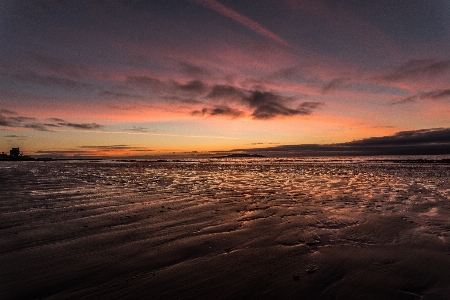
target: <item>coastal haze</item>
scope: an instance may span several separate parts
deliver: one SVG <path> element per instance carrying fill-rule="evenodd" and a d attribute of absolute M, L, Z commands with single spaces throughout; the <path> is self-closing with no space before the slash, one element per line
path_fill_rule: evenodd
<path fill-rule="evenodd" d="M 209 0 L 113 1 L 6 0 L 0 2 L 0 243 L 0 299 L 447 299 L 450 292 L 450 37 L 450 5 L 448 1 L 263 0 L 259 1 Z"/>

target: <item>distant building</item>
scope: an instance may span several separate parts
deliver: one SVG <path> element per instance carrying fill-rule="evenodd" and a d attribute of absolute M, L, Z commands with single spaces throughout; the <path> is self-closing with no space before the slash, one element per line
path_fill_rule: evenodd
<path fill-rule="evenodd" d="M 12 148 L 10 151 L 10 155 L 5 154 L 7 153 L 2 152 L 0 155 L 0 161 L 28 161 L 35 160 L 35 159 L 29 156 L 24 156 L 20 151 L 19 147 L 15 148 Z"/>
<path fill-rule="evenodd" d="M 12 148 L 10 151 L 10 156 L 13 157 L 17 157 L 21 156 L 20 152 L 19 147 L 15 148 Z"/>

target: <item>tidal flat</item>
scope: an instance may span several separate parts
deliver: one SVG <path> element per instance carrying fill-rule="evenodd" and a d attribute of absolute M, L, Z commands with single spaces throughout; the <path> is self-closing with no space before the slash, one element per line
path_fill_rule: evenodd
<path fill-rule="evenodd" d="M 38 162 L 1 162 L 0 170 L 0 299 L 289 299 L 448 299 L 450 290 L 450 163 L 431 163 L 375 161 L 318 161 L 255 159 L 231 159 L 227 160 L 170 162 L 66 161 Z"/>

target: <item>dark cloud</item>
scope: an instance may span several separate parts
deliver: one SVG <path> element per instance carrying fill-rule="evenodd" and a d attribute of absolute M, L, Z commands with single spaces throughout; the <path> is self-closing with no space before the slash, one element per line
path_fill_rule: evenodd
<path fill-rule="evenodd" d="M 91 130 L 104 128 L 101 124 L 94 123 L 74 123 L 68 122 L 62 119 L 56 118 L 51 118 L 46 120 L 50 122 L 41 122 L 35 118 L 26 117 L 22 116 L 5 116 L 0 114 L 0 126 L 11 127 L 25 128 L 34 129 L 40 131 L 50 131 L 49 127 L 53 128 L 60 127 L 68 127 L 76 129 Z"/>
<path fill-rule="evenodd" d="M 62 127 L 62 125 L 51 123 L 43 123 L 42 125 L 46 127 L 54 127 L 52 128 Z"/>
<path fill-rule="evenodd" d="M 289 108 L 286 103 L 291 103 L 296 101 L 294 98 L 281 96 L 276 93 L 256 90 L 254 91 L 248 91 L 228 85 L 215 85 L 205 98 L 230 103 L 230 101 L 240 106 L 244 105 L 249 107 L 252 111 L 251 115 L 254 119 L 265 120 L 281 117 L 300 115 L 307 115 L 312 113 L 314 109 L 318 108 L 323 103 L 317 102 L 303 102 L 296 108 Z M 234 118 L 241 117 L 245 115 L 241 110 L 233 108 L 226 104 L 213 106 L 215 108 L 205 108 L 191 112 L 192 115 L 229 116 Z"/>
<path fill-rule="evenodd" d="M 27 128 L 33 129 L 41 131 L 48 131 L 48 130 L 45 125 L 38 122 L 37 122 L 35 118 L 26 117 L 20 116 L 4 116 L 0 114 L 0 126 L 8 127 Z"/>
<path fill-rule="evenodd" d="M 436 128 L 432 129 L 425 129 L 399 132 L 391 136 L 375 137 L 344 143 L 324 145 L 317 144 L 287 145 L 272 147 L 242 150 L 246 152 L 256 152 L 263 153 L 267 155 L 273 154 L 291 156 L 337 156 L 342 155 L 346 156 L 359 155 L 433 155 L 450 154 L 450 128 Z"/>
<path fill-rule="evenodd" d="M 414 96 L 407 97 L 399 100 L 395 100 L 391 102 L 392 105 L 403 104 L 413 103 L 416 102 L 417 98 L 418 97 L 414 95 Z"/>
<path fill-rule="evenodd" d="M 281 143 L 273 143 L 257 142 L 253 142 L 255 143 L 250 143 L 250 145 L 277 145 Z"/>
<path fill-rule="evenodd" d="M 10 110 L 4 109 L 0 109 L 0 114 L 15 115 L 19 114 L 18 113 Z"/>
<path fill-rule="evenodd" d="M 144 76 L 128 76 L 126 80 L 127 83 L 141 85 L 152 87 L 157 86 L 163 84 L 160 80 L 152 77 Z"/>
<path fill-rule="evenodd" d="M 77 78 L 83 78 L 82 74 L 86 72 L 86 68 L 81 66 L 78 62 L 78 64 L 71 63 L 67 61 L 62 60 L 37 53 L 30 53 L 29 55 L 34 65 L 39 65 L 52 72 L 59 75 L 68 77 Z"/>
<path fill-rule="evenodd" d="M 24 122 L 30 122 L 36 120 L 33 118 L 26 117 L 20 116 L 18 116 L 17 113 L 7 110 L 2 109 L 0 112 L 0 126 L 9 127 L 23 127 Z"/>
<path fill-rule="evenodd" d="M 290 67 L 288 68 L 282 69 L 272 74 L 270 77 L 273 78 L 289 79 L 296 78 L 302 75 L 298 67 Z"/>
<path fill-rule="evenodd" d="M 154 151 L 148 149 L 144 147 L 138 147 L 130 145 L 93 145 L 88 146 L 80 146 L 80 150 L 81 149 L 88 151 L 115 151 L 119 150 L 123 151 L 138 152 L 144 151 L 145 152 Z"/>
<path fill-rule="evenodd" d="M 199 94 L 206 92 L 208 86 L 203 82 L 199 80 L 195 80 L 189 81 L 185 83 L 180 83 L 174 80 L 171 81 L 169 80 L 165 82 L 155 78 L 146 76 L 130 76 L 126 78 L 126 83 L 135 86 L 139 88 L 149 89 L 155 91 L 164 93 L 165 92 L 172 94 L 175 91 Z M 108 92 L 103 92 L 102 95 L 105 96 L 114 96 L 114 93 Z M 117 96 L 132 97 L 134 95 L 124 94 Z"/>
<path fill-rule="evenodd" d="M 388 81 L 396 81 L 413 78 L 434 76 L 439 75 L 450 70 L 450 60 L 441 60 L 441 61 L 430 59 L 425 59 L 421 60 L 412 60 L 402 65 L 397 68 L 391 73 L 382 78 Z"/>
<path fill-rule="evenodd" d="M 347 143 L 349 145 L 355 145 L 370 146 L 374 145 L 383 146 L 406 145 L 429 144 L 450 144 L 450 128 L 439 128 L 435 129 L 426 129 L 411 131 L 407 131 L 399 132 L 393 135 L 393 136 L 375 137 Z"/>
<path fill-rule="evenodd" d="M 184 84 L 175 83 L 175 86 L 182 91 L 189 92 L 197 93 L 201 93 L 205 92 L 206 88 L 206 86 L 202 81 L 198 80 L 194 80 Z"/>
<path fill-rule="evenodd" d="M 73 155 L 82 155 L 87 153 L 87 151 L 79 150 L 38 150 L 34 152 L 37 154 L 41 154 L 58 156 Z"/>
<path fill-rule="evenodd" d="M 207 114 L 208 110 L 207 108 L 203 108 L 202 110 L 195 110 L 191 112 L 191 115 L 197 116 L 195 115 L 201 115 L 203 116 Z"/>
<path fill-rule="evenodd" d="M 21 127 L 26 128 L 33 129 L 39 131 L 49 131 L 45 124 L 35 123 L 28 123 L 30 124 L 25 124 Z"/>
<path fill-rule="evenodd" d="M 320 107 L 324 105 L 324 103 L 320 102 L 304 102 L 298 106 L 297 110 L 298 110 L 300 114 L 304 115 L 308 115 L 312 113 L 315 109 Z"/>
<path fill-rule="evenodd" d="M 298 115 L 299 111 L 285 107 L 280 104 L 272 102 L 268 102 L 270 103 L 263 104 L 259 106 L 253 111 L 252 115 L 254 119 L 264 120 L 271 119 L 281 116 L 291 116 Z"/>
<path fill-rule="evenodd" d="M 8 118 L 14 122 L 21 123 L 23 122 L 37 120 L 34 118 L 26 117 L 22 116 L 19 116 L 15 117 L 10 117 Z"/>
<path fill-rule="evenodd" d="M 67 122 L 65 120 L 58 118 L 50 118 L 46 120 L 48 120 L 54 122 Z"/>
<path fill-rule="evenodd" d="M 244 92 L 240 89 L 227 85 L 214 85 L 207 97 L 207 98 L 214 99 L 236 99 L 240 101 L 241 100 L 246 96 Z"/>
<path fill-rule="evenodd" d="M 64 123 L 64 126 L 73 128 L 78 129 L 90 130 L 99 129 L 103 128 L 103 126 L 99 124 L 95 123 Z"/>
<path fill-rule="evenodd" d="M 438 99 L 449 98 L 450 96 L 450 89 L 445 89 L 447 90 L 439 90 L 430 92 L 422 93 L 421 93 L 419 97 L 422 99 Z"/>
<path fill-rule="evenodd" d="M 78 149 L 62 150 L 39 150 L 35 152 L 40 155 L 59 156 L 74 156 L 95 157 L 102 154 L 108 151 L 112 151 L 135 152 L 149 152 L 154 150 L 147 149 L 143 147 L 139 147 L 131 145 L 88 145 L 84 146 L 80 146 Z"/>
<path fill-rule="evenodd" d="M 7 135 L 3 137 L 10 138 L 26 138 L 26 136 L 11 135 Z"/>
<path fill-rule="evenodd" d="M 45 126 L 54 127 L 69 127 L 77 129 L 91 130 L 95 129 L 99 129 L 103 128 L 103 126 L 99 124 L 95 123 L 71 123 L 59 118 L 49 118 L 48 121 L 55 122 L 53 123 L 45 123 Z"/>
<path fill-rule="evenodd" d="M 237 118 L 243 116 L 244 116 L 244 112 L 241 111 L 227 106 L 216 106 L 218 107 L 210 108 L 204 108 L 200 111 L 196 110 L 191 113 L 193 115 L 198 115 L 207 116 L 205 115 L 214 116 L 224 116 L 228 117 Z"/>
<path fill-rule="evenodd" d="M 234 117 L 239 117 L 243 115 L 244 114 L 243 112 L 236 109 L 231 108 L 226 106 L 219 106 L 221 107 L 216 107 L 210 110 L 209 113 L 210 115 L 214 116 L 218 115 L 222 115 Z"/>
<path fill-rule="evenodd" d="M 289 102 L 292 100 L 291 98 L 283 97 L 274 93 L 270 92 L 253 91 L 250 96 L 244 98 L 243 100 L 248 103 L 249 106 L 254 109 L 252 115 L 254 119 L 266 120 L 285 116 L 306 115 L 311 114 L 313 110 L 321 104 L 317 102 L 305 102 L 300 105 L 297 109 L 293 109 L 288 107 L 284 105 L 285 102 Z"/>
<path fill-rule="evenodd" d="M 66 89 L 86 88 L 90 86 L 89 84 L 83 83 L 73 79 L 53 76 L 42 75 L 31 73 L 26 74 L 16 74 L 11 76 L 15 80 L 25 84 L 34 84 L 54 87 L 57 86 Z"/>
<path fill-rule="evenodd" d="M 445 89 L 447 90 L 439 90 L 427 92 L 419 93 L 415 95 L 411 96 L 395 101 L 392 102 L 392 104 L 405 104 L 415 102 L 418 100 L 424 100 L 428 99 L 435 100 L 450 98 L 450 89 Z"/>
<path fill-rule="evenodd" d="M 194 99 L 181 99 L 179 100 L 181 103 L 190 104 L 199 104 L 203 103 L 202 101 Z"/>
<path fill-rule="evenodd" d="M 251 115 L 256 119 L 270 119 L 274 118 L 278 116 L 291 116 L 297 114 L 296 110 L 285 107 L 279 102 L 283 102 L 283 97 L 273 93 L 269 92 L 253 91 L 250 96 L 244 98 L 244 101 L 248 102 L 249 106 L 255 109 Z"/>
<path fill-rule="evenodd" d="M 282 101 L 282 97 L 276 94 L 269 92 L 253 91 L 250 96 L 245 98 L 244 100 L 246 100 L 250 106 L 251 107 L 258 107 L 262 105 L 278 102 Z"/>
<path fill-rule="evenodd" d="M 165 96 L 167 97 L 162 97 L 162 99 L 174 102 L 178 102 L 184 104 L 199 104 L 204 103 L 201 101 L 196 99 L 180 97 L 178 96 Z"/>
<path fill-rule="evenodd" d="M 342 78 L 339 78 L 335 79 L 326 84 L 322 89 L 322 93 L 324 93 L 324 94 L 331 91 L 336 90 L 342 87 L 342 86 L 346 81 L 347 80 Z"/>
<path fill-rule="evenodd" d="M 187 75 L 194 77 L 202 76 L 206 76 L 210 74 L 210 72 L 206 69 L 189 63 L 183 62 L 181 62 L 180 65 L 181 71 Z"/>
<path fill-rule="evenodd" d="M 141 98 L 143 97 L 138 95 L 127 93 L 116 92 L 106 91 L 101 91 L 103 92 L 99 92 L 99 96 L 105 97 L 108 98 Z"/>
<path fill-rule="evenodd" d="M 87 146 L 80 146 L 81 149 L 85 149 L 104 150 L 144 150 L 149 151 L 151 150 L 147 150 L 143 147 L 139 147 L 127 145 L 91 145 Z"/>
<path fill-rule="evenodd" d="M 0 116 L 0 126 L 6 127 L 13 126 L 14 126 L 14 123 L 12 122 L 7 118 L 1 115 Z"/>
<path fill-rule="evenodd" d="M 133 126 L 133 127 L 129 129 L 125 129 L 125 131 L 127 131 L 139 133 L 143 133 L 148 132 L 148 128 L 142 127 Z"/>

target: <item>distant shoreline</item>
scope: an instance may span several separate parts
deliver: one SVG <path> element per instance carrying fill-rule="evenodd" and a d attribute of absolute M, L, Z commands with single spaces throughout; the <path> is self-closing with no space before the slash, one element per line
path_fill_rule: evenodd
<path fill-rule="evenodd" d="M 225 156 L 211 157 L 214 158 L 266 158 L 266 156 L 258 154 L 253 154 L 237 153 L 233 153 L 235 154 L 230 154 Z"/>
<path fill-rule="evenodd" d="M 83 161 L 94 162 L 109 161 L 135 163 L 177 163 L 199 161 L 206 159 L 208 159 L 212 161 L 217 160 L 239 158 L 270 158 L 265 156 L 256 154 L 229 154 L 231 155 L 210 157 L 194 158 L 190 157 L 185 159 L 138 159 L 115 158 L 111 157 L 111 158 L 104 157 L 100 158 L 40 158 L 26 157 L 0 158 L 0 162 L 24 162 L 28 161 L 43 162 L 74 161 Z M 415 158 L 397 159 L 388 158 L 384 159 L 380 158 L 381 159 L 368 159 L 363 161 L 370 163 L 392 163 L 399 164 L 403 163 L 416 164 L 450 164 L 450 158 L 434 159 Z M 314 160 L 311 160 L 307 157 L 300 157 L 296 159 L 279 157 L 269 157 L 273 160 L 279 162 L 315 162 L 316 158 L 319 162 L 323 162 L 318 155 Z M 325 160 L 328 162 L 333 162 L 340 161 L 342 160 Z M 330 157 L 324 156 L 324 159 Z M 361 156 L 357 156 L 357 158 L 361 158 Z"/>

